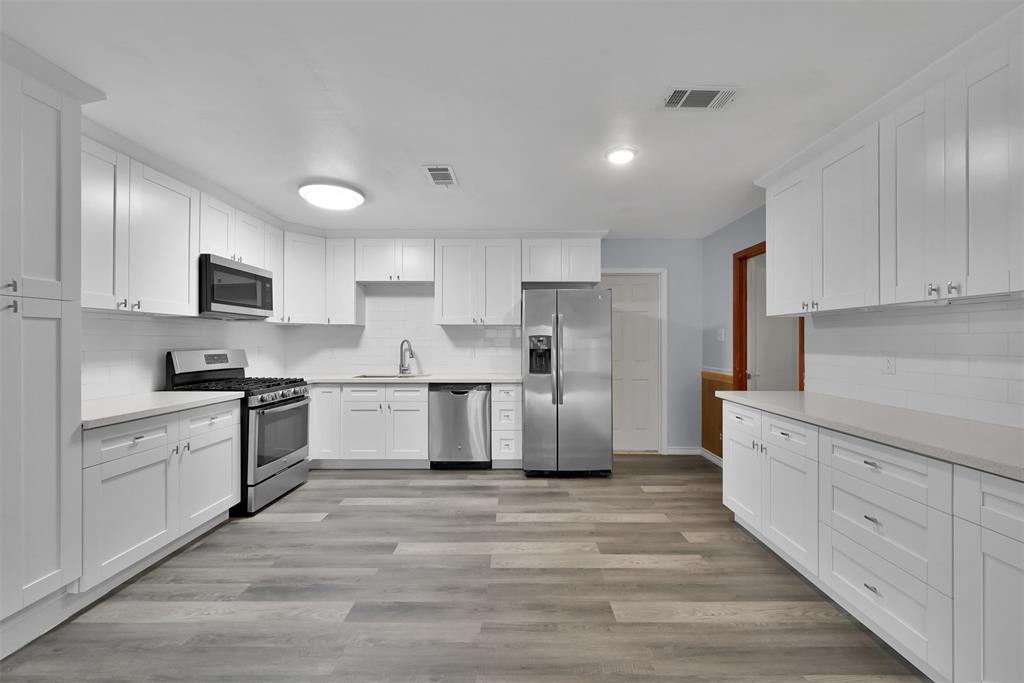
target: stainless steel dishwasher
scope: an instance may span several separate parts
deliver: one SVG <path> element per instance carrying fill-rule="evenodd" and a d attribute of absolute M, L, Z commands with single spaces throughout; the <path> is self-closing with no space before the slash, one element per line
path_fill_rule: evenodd
<path fill-rule="evenodd" d="M 429 388 L 429 457 L 432 467 L 456 466 L 489 467 L 491 462 L 490 384 L 431 384 Z"/>

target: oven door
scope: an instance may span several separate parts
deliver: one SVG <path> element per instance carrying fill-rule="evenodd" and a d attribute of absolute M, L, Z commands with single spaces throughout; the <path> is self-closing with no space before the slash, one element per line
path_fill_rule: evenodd
<path fill-rule="evenodd" d="M 273 277 L 270 271 L 212 254 L 201 254 L 199 262 L 199 311 L 201 316 L 230 319 L 249 319 L 269 317 L 273 312 Z"/>
<path fill-rule="evenodd" d="M 249 418 L 247 484 L 253 486 L 307 457 L 308 451 L 309 411 L 310 397 L 306 397 L 268 407 L 250 409 Z"/>

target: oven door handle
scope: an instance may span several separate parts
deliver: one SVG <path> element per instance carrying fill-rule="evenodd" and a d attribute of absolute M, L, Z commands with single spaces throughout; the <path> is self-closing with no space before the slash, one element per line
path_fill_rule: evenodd
<path fill-rule="evenodd" d="M 288 403 L 284 405 L 262 409 L 258 409 L 256 412 L 260 415 L 264 415 L 276 413 L 307 405 L 311 403 L 311 399 L 307 396 L 300 400 Z"/>

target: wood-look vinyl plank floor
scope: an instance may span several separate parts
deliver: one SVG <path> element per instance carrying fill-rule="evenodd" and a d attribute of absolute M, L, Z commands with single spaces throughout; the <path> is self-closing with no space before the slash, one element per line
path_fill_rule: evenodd
<path fill-rule="evenodd" d="M 611 478 L 526 478 L 512 471 L 323 471 L 251 520 L 231 520 L 68 622 L 0 663 L 3 683 L 34 681 L 316 681 L 374 683 L 629 683 L 667 681 L 702 683 L 908 683 L 925 679 L 740 528 L 721 504 L 721 471 L 697 456 L 618 455 Z"/>

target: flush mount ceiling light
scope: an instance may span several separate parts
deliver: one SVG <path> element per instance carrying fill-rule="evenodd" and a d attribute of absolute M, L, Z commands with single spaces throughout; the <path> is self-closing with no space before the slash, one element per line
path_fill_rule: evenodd
<path fill-rule="evenodd" d="M 605 155 L 607 160 L 611 163 L 617 165 L 624 165 L 633 161 L 637 155 L 637 149 L 630 147 L 617 147 L 608 151 Z"/>
<path fill-rule="evenodd" d="M 323 183 L 311 183 L 300 186 L 298 190 L 301 197 L 311 204 L 317 207 L 332 210 L 349 210 L 364 204 L 365 196 L 357 190 L 339 184 Z"/>

